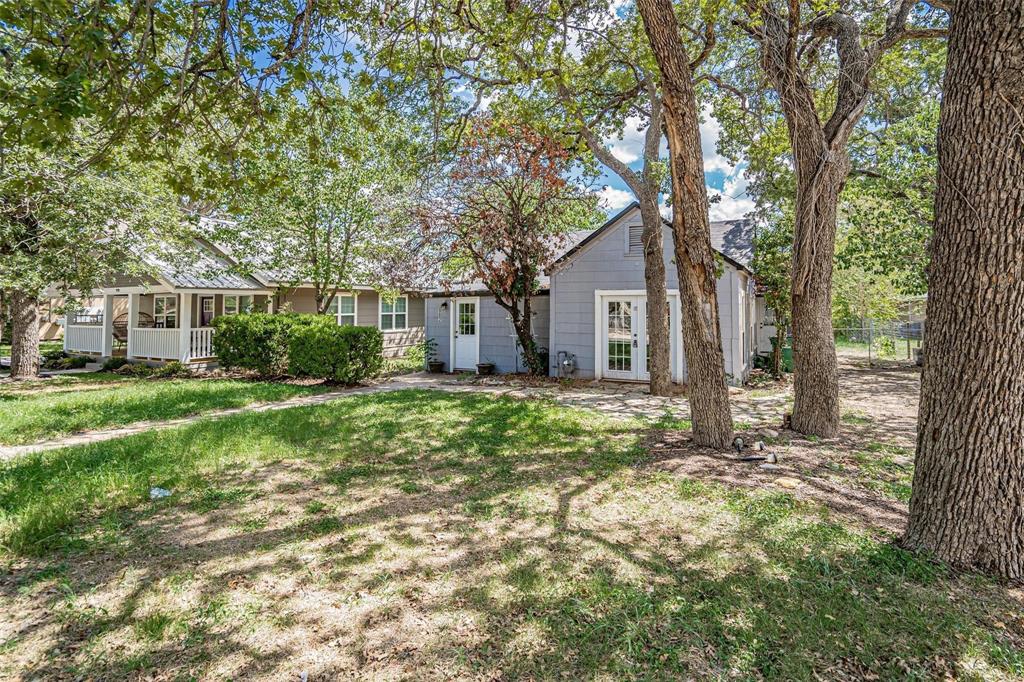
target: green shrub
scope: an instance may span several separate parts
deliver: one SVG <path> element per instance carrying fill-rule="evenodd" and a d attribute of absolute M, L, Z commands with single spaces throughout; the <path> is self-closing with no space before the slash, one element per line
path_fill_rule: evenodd
<path fill-rule="evenodd" d="M 172 361 L 154 369 L 152 376 L 159 378 L 170 378 L 191 376 L 192 372 L 184 365 L 178 361 Z"/>
<path fill-rule="evenodd" d="M 154 368 L 142 363 L 128 363 L 113 371 L 117 374 L 125 376 L 142 377 L 147 377 L 153 375 L 154 371 Z"/>
<path fill-rule="evenodd" d="M 423 367 L 428 360 L 433 360 L 436 353 L 437 343 L 435 339 L 431 338 L 425 338 L 425 339 L 407 349 L 404 357 L 410 365 L 414 363 Z"/>
<path fill-rule="evenodd" d="M 321 318 L 311 323 L 294 325 L 290 331 L 290 341 L 288 351 L 289 374 L 330 380 L 345 384 L 354 384 L 379 373 L 383 364 L 383 336 L 378 329 L 371 327 L 337 326 L 331 318 Z"/>
<path fill-rule="evenodd" d="M 220 365 L 226 368 L 240 368 L 254 370 L 265 376 L 281 375 L 287 370 L 289 330 L 297 324 L 303 324 L 302 318 L 313 316 L 286 314 L 251 313 L 218 317 L 212 322 L 216 330 L 213 339 L 213 349 Z"/>
<path fill-rule="evenodd" d="M 107 359 L 102 366 L 102 370 L 106 372 L 113 372 L 128 364 L 128 360 L 124 357 L 115 356 Z"/>
<path fill-rule="evenodd" d="M 51 370 L 62 370 L 83 368 L 90 360 L 86 357 L 69 355 L 62 350 L 51 350 L 42 354 L 41 368 Z"/>

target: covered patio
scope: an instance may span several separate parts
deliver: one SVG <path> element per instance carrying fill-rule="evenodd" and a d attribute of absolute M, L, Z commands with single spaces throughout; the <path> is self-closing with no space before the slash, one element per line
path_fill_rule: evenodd
<path fill-rule="evenodd" d="M 134 361 L 200 363 L 214 360 L 212 322 L 216 317 L 254 310 L 273 312 L 273 291 L 255 279 L 235 272 L 225 257 L 210 245 L 204 244 L 189 256 L 189 263 L 171 262 L 149 254 L 145 259 L 153 275 L 125 277 L 93 292 L 87 297 L 92 304 L 75 313 L 69 313 L 65 319 L 64 350 L 69 353 L 92 355 L 102 359 L 118 355 Z"/>
<path fill-rule="evenodd" d="M 100 310 L 68 315 L 64 337 L 64 350 L 69 353 L 94 355 L 100 358 L 123 356 L 130 360 L 165 362 L 174 361 L 185 363 L 210 361 L 214 359 L 212 322 L 215 317 L 253 308 L 272 311 L 273 299 L 270 291 L 236 290 L 203 290 L 175 291 L 171 290 L 125 291 L 121 289 L 100 291 L 93 299 Z"/>

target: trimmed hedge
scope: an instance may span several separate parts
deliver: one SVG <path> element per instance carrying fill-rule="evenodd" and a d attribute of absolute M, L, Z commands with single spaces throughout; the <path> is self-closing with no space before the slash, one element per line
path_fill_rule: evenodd
<path fill-rule="evenodd" d="M 289 345 L 289 373 L 295 376 L 304 376 L 327 379 L 345 384 L 354 384 L 379 373 L 383 364 L 383 337 L 380 331 L 373 327 L 339 326 L 332 319 L 323 324 L 312 324 L 292 327 Z"/>
<path fill-rule="evenodd" d="M 213 339 L 214 352 L 223 367 L 251 369 L 266 377 L 287 374 L 332 380 L 348 384 L 355 383 L 379 373 L 383 363 L 383 337 L 378 329 L 370 327 L 339 327 L 333 317 L 308 314 L 283 314 L 251 313 L 217 317 L 213 323 L 216 329 Z"/>
<path fill-rule="evenodd" d="M 219 364 L 227 368 L 240 368 L 254 370 L 265 376 L 285 374 L 288 364 L 288 338 L 291 328 L 298 323 L 299 315 L 283 314 L 253 313 L 215 317 L 213 324 L 216 330 L 213 337 L 213 350 L 218 359 Z"/>

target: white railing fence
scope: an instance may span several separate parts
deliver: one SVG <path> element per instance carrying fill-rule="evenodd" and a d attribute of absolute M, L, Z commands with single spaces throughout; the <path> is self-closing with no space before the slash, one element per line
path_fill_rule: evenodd
<path fill-rule="evenodd" d="M 103 327 L 94 325 L 68 325 L 65 330 L 65 345 L 67 350 L 71 351 L 89 353 L 101 353 L 103 349 Z"/>
<path fill-rule="evenodd" d="M 205 359 L 214 357 L 213 346 L 213 342 L 214 328 L 192 328 L 190 338 L 190 359 Z"/>
<path fill-rule="evenodd" d="M 181 329 L 142 328 L 131 329 L 132 341 L 132 357 L 173 360 L 179 359 L 178 349 Z"/>

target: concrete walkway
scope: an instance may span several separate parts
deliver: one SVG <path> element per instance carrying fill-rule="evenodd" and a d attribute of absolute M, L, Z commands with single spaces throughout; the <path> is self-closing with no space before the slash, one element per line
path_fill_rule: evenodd
<path fill-rule="evenodd" d="M 299 396 L 278 402 L 253 404 L 236 408 L 211 411 L 170 420 L 137 422 L 130 425 L 80 433 L 46 441 L 16 446 L 0 446 L 0 462 L 26 454 L 105 441 L 144 432 L 173 428 L 206 419 L 215 419 L 243 413 L 254 413 L 323 404 L 347 397 L 411 389 L 440 390 L 453 393 L 481 393 L 523 399 L 549 399 L 561 405 L 591 409 L 618 419 L 671 417 L 689 419 L 688 403 L 685 397 L 652 397 L 639 385 L 602 383 L 584 387 L 563 388 L 555 385 L 524 385 L 514 381 L 486 383 L 462 380 L 446 375 L 417 373 L 393 378 L 374 385 L 337 390 L 310 396 Z M 786 394 L 761 398 L 746 398 L 732 401 L 734 420 L 745 425 L 760 426 L 778 424 L 786 405 Z"/>

